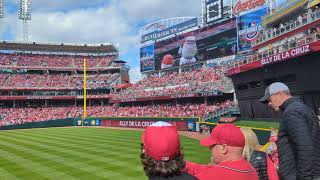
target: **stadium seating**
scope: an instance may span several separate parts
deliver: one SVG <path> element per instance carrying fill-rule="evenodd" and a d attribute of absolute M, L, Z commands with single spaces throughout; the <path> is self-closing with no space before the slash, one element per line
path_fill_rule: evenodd
<path fill-rule="evenodd" d="M 234 106 L 234 102 L 229 101 L 209 105 L 193 103 L 179 104 L 164 104 L 141 106 L 129 106 L 121 107 L 116 104 L 107 106 L 91 106 L 87 107 L 87 117 L 109 116 L 130 117 L 141 117 L 145 116 L 162 117 L 204 117 L 217 110 Z M 22 124 L 28 122 L 35 122 L 55 119 L 59 119 L 75 117 L 81 117 L 83 113 L 83 107 L 73 106 L 71 107 L 54 107 L 18 108 L 0 108 L 0 126 L 16 124 Z"/>
<path fill-rule="evenodd" d="M 15 66 L 38 67 L 54 67 L 75 68 L 83 68 L 83 58 L 85 57 L 79 56 L 56 55 L 46 55 L 26 54 L 0 54 L 0 67 L 1 65 L 10 66 Z M 87 66 L 88 68 L 92 68 L 107 67 L 115 58 L 115 56 L 106 56 L 104 57 L 86 57 L 87 59 Z"/>
<path fill-rule="evenodd" d="M 55 75 L 47 74 L 42 75 L 38 74 L 0 74 L 0 83 L 1 87 L 27 87 L 25 88 L 32 87 L 42 88 L 55 87 L 80 88 L 83 87 L 83 75 L 75 75 L 59 74 Z M 119 78 L 119 73 L 114 73 L 112 74 L 103 74 L 91 75 L 87 75 L 87 88 L 104 88 L 108 86 L 118 78 Z"/>
<path fill-rule="evenodd" d="M 178 73 L 176 72 L 167 74 L 159 77 L 155 76 L 148 77 L 138 82 L 131 87 L 124 91 L 119 92 L 115 95 L 115 99 L 124 99 L 140 97 L 167 95 L 187 93 L 194 92 L 211 92 L 215 90 L 219 90 L 222 88 L 220 80 L 223 75 L 223 72 L 221 68 L 209 68 L 205 69 L 200 69 L 194 70 L 190 72 L 184 72 Z"/>

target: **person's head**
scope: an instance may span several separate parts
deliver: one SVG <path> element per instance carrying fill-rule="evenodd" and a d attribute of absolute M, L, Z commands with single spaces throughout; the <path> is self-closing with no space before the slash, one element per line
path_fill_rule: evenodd
<path fill-rule="evenodd" d="M 245 142 L 244 135 L 238 127 L 232 124 L 218 124 L 213 130 L 209 138 L 202 139 L 200 142 L 201 145 L 209 147 L 211 151 L 211 159 L 212 163 L 217 164 L 227 161 L 237 160 L 242 158 L 243 146 L 244 148 Z"/>
<path fill-rule="evenodd" d="M 165 177 L 169 177 L 176 176 L 180 175 L 182 170 L 185 166 L 183 154 L 181 151 L 180 144 L 179 136 L 176 127 L 168 123 L 162 121 L 155 123 L 150 126 L 146 128 L 142 136 L 141 153 L 140 157 L 145 172 L 148 177 L 156 176 Z"/>
<path fill-rule="evenodd" d="M 288 99 L 291 97 L 291 94 L 289 89 L 288 86 L 280 82 L 277 82 L 273 83 L 266 88 L 264 97 L 262 97 L 259 101 L 263 103 L 267 104 L 271 107 L 276 111 L 279 111 L 279 107 Z"/>
<path fill-rule="evenodd" d="M 258 150 L 260 147 L 260 145 L 257 137 L 254 131 L 250 128 L 246 127 L 242 127 L 241 130 L 244 135 L 245 139 L 245 144 L 243 152 L 243 156 L 246 160 L 250 161 L 250 159 L 251 155 L 254 150 Z"/>

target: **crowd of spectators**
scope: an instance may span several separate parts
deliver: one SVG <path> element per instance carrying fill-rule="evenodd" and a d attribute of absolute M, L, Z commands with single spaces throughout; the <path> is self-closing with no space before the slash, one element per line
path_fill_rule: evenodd
<path fill-rule="evenodd" d="M 111 56 L 95 57 L 92 56 L 88 57 L 81 56 L 59 55 L 50 55 L 28 54 L 0 54 L 0 65 L 7 66 L 16 66 L 39 67 L 53 67 L 76 68 L 83 68 L 83 59 L 86 58 L 87 60 L 87 67 L 92 68 L 107 67 L 115 58 L 115 56 Z"/>
<path fill-rule="evenodd" d="M 145 116 L 154 117 L 203 117 L 208 115 L 218 109 L 227 108 L 231 107 L 235 104 L 230 101 L 225 101 L 225 102 L 209 105 L 193 103 L 179 104 L 160 104 L 156 105 L 136 106 L 125 106 L 123 107 L 116 104 L 105 106 L 87 106 L 87 116 L 90 117 L 108 116 L 129 117 L 141 117 Z M 0 108 L 0 126 L 16 124 L 22 124 L 28 122 L 34 122 L 75 117 L 81 117 L 83 114 L 83 107 L 77 106 L 73 106 L 69 107 L 39 107 L 33 108 L 29 107 L 21 108 Z"/>
<path fill-rule="evenodd" d="M 131 87 L 123 91 L 119 92 L 115 94 L 115 99 L 127 99 L 141 97 L 157 96 L 179 94 L 197 92 L 211 92 L 223 89 L 221 78 L 223 75 L 223 70 L 219 67 L 217 68 L 202 68 L 187 72 L 173 72 L 165 75 L 159 76 L 154 76 L 148 77 L 138 82 Z"/>
<path fill-rule="evenodd" d="M 1 87 L 23 87 L 46 88 L 52 87 L 63 88 L 83 88 L 83 75 L 75 74 L 76 75 L 60 74 L 46 74 L 42 75 L 38 74 L 0 74 L 0 83 Z M 112 74 L 103 74 L 87 75 L 87 88 L 104 88 L 110 86 L 112 82 L 113 82 L 119 78 L 119 73 L 114 73 Z"/>
<path fill-rule="evenodd" d="M 87 76 L 87 80 L 86 84 L 88 88 L 92 88 L 94 89 L 96 88 L 107 87 L 118 78 L 119 78 L 119 74 L 117 73 L 113 73 L 115 74 L 103 74 L 91 75 Z M 82 75 L 78 75 L 76 76 L 72 76 L 70 79 L 70 81 L 69 86 L 73 87 L 82 88 L 83 86 L 83 77 Z"/>
<path fill-rule="evenodd" d="M 320 18 L 320 8 L 317 7 L 319 6 L 314 6 L 314 7 L 309 10 L 311 11 L 306 10 L 306 11 L 296 16 L 293 16 L 292 19 L 288 20 L 285 21 L 287 22 L 280 23 L 276 26 L 265 28 L 262 32 L 258 37 L 254 43 L 257 44 L 258 44 L 276 37 L 281 35 L 298 28 L 304 25 L 313 21 Z"/>

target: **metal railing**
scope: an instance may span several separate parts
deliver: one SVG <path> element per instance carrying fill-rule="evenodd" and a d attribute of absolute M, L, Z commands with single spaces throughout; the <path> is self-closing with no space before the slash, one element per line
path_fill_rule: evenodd
<path fill-rule="evenodd" d="M 294 30 L 299 28 L 307 24 L 311 23 L 320 19 L 320 10 L 318 10 L 314 12 L 307 12 L 307 14 L 305 14 L 305 19 L 303 19 L 302 15 L 301 17 L 294 20 L 292 20 L 286 23 L 281 25 L 277 28 L 273 27 L 275 28 L 264 29 L 262 32 L 261 36 L 260 36 L 251 44 L 254 46 L 261 44 L 272 39 L 280 36 Z"/>
<path fill-rule="evenodd" d="M 236 105 L 233 106 L 229 107 L 215 110 L 215 111 L 210 113 L 210 114 L 207 115 L 202 118 L 204 122 L 213 118 L 219 117 L 225 115 L 229 113 L 235 109 L 239 107 Z"/>

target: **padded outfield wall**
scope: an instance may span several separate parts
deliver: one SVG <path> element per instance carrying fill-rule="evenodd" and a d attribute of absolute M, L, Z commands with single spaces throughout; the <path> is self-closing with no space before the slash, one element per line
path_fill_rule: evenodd
<path fill-rule="evenodd" d="M 54 120 L 35 122 L 32 122 L 23 124 L 3 126 L 0 126 L 0 130 L 26 129 L 35 128 L 61 127 L 74 126 L 102 126 L 107 127 L 140 128 L 145 128 L 149 126 L 153 123 L 159 121 L 163 121 L 168 122 L 176 126 L 180 130 L 185 130 L 196 131 L 196 126 L 200 119 L 201 118 L 195 117 L 90 117 L 83 119 L 79 117 L 75 118 L 71 118 Z"/>

